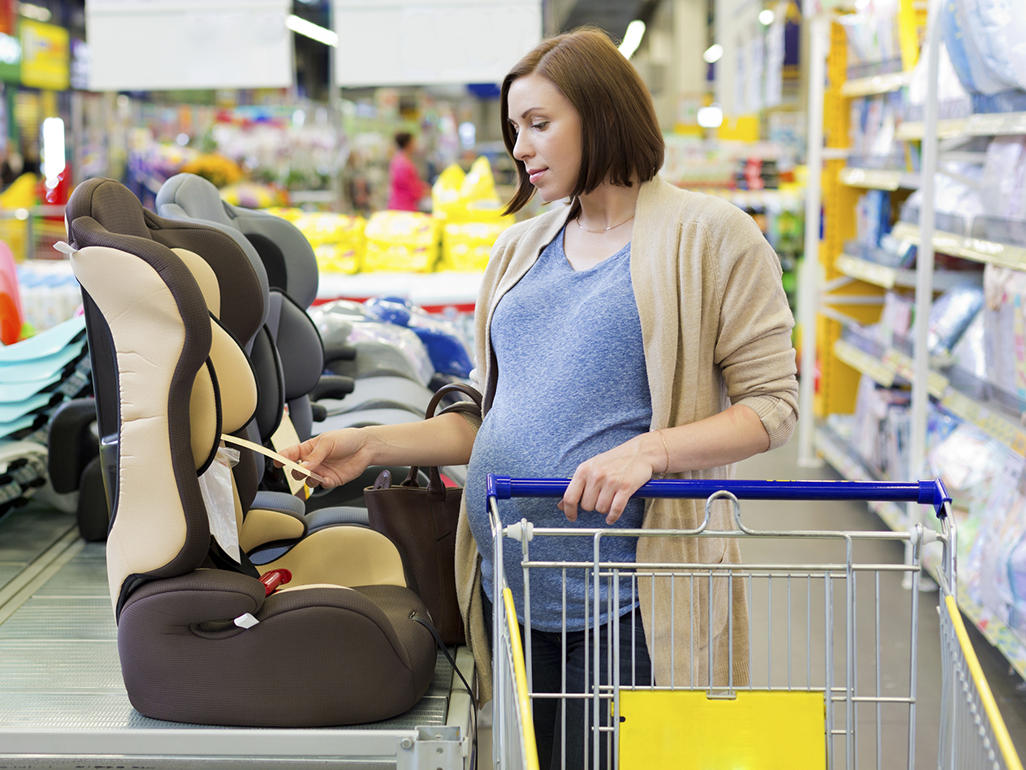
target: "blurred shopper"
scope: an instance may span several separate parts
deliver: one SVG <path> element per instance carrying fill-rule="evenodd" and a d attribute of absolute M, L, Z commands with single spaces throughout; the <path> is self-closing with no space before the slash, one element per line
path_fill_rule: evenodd
<path fill-rule="evenodd" d="M 390 188 L 388 208 L 392 210 L 416 211 L 420 209 L 420 202 L 429 192 L 428 186 L 421 178 L 418 171 L 411 158 L 416 145 L 414 137 L 408 132 L 398 132 L 394 138 L 396 149 L 389 166 Z"/>

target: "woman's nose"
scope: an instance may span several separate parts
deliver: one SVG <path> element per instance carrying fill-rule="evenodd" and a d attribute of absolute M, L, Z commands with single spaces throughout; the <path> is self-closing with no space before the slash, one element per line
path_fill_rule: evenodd
<path fill-rule="evenodd" d="M 513 157 L 519 161 L 523 161 L 528 157 L 530 157 L 530 149 L 529 144 L 525 136 L 525 132 L 520 132 L 517 137 L 513 150 Z"/>

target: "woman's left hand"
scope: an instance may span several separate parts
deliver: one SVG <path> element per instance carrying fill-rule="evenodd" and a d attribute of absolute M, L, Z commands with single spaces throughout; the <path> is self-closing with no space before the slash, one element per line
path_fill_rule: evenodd
<path fill-rule="evenodd" d="M 664 449 L 659 437 L 654 432 L 643 434 L 607 451 L 593 457 L 578 466 L 563 497 L 557 506 L 570 521 L 577 521 L 578 510 L 593 510 L 606 515 L 606 523 L 612 525 L 620 518 L 631 496 L 657 472 L 664 468 Z"/>

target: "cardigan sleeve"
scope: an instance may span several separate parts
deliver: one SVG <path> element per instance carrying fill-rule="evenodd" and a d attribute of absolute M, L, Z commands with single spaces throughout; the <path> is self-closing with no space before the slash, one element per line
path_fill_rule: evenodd
<path fill-rule="evenodd" d="M 747 405 L 759 416 L 770 438 L 770 448 L 778 447 L 788 440 L 796 424 L 798 391 L 795 356 L 791 335 L 794 321 L 782 284 L 779 258 L 750 217 L 738 210 L 738 216 L 724 229 L 717 260 L 721 290 L 719 326 L 714 356 L 722 375 L 730 403 Z"/>

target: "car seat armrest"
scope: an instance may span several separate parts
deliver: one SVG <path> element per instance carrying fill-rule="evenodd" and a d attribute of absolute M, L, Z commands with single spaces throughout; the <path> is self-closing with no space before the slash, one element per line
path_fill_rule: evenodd
<path fill-rule="evenodd" d="M 324 345 L 324 363 L 327 364 L 336 361 L 350 361 L 356 358 L 357 351 L 356 347 L 343 342 L 337 343 L 328 343 Z"/>
<path fill-rule="evenodd" d="M 314 403 L 310 403 L 311 413 L 311 418 L 312 422 L 317 423 L 324 422 L 328 416 L 328 411 L 326 407 L 320 404 Z"/>
<path fill-rule="evenodd" d="M 355 387 L 355 380 L 351 377 L 336 375 L 322 375 L 314 387 L 309 394 L 310 398 L 314 401 L 324 398 L 332 398 L 339 399 L 354 391 Z"/>
<path fill-rule="evenodd" d="M 54 490 L 59 493 L 69 493 L 78 489 L 82 472 L 86 466 L 99 452 L 99 442 L 93 426 L 96 421 L 96 405 L 93 397 L 68 400 L 55 410 L 48 429 L 48 472 Z"/>
<path fill-rule="evenodd" d="M 225 622 L 231 624 L 234 619 L 244 614 L 258 612 L 266 598 L 265 586 L 258 579 L 236 572 L 218 569 L 199 569 L 173 578 L 154 580 L 144 583 L 127 598 L 119 614 L 119 624 L 125 623 L 126 615 L 138 612 L 159 615 L 160 621 L 167 626 L 183 625 L 188 626 Z M 151 607 L 155 601 L 160 611 Z"/>

